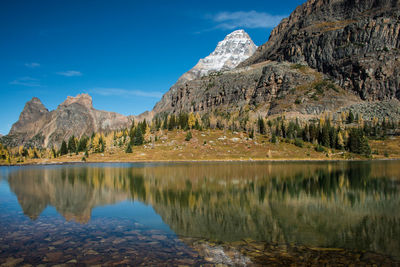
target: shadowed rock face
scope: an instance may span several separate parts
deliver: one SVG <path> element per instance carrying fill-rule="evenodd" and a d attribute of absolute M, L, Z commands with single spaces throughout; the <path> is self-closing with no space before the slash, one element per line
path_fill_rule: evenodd
<path fill-rule="evenodd" d="M 130 123 L 128 117 L 122 115 L 117 113 L 97 110 L 92 107 L 92 98 L 86 94 L 82 94 L 75 97 L 69 97 L 53 111 L 49 112 L 43 105 L 38 98 L 34 98 L 26 104 L 24 109 L 20 116 L 19 120 L 13 125 L 8 136 L 12 140 L 15 145 L 28 144 L 39 146 L 51 147 L 53 145 L 59 145 L 62 141 L 67 139 L 73 135 L 79 137 L 83 135 L 90 135 L 94 132 L 98 132 L 117 129 L 125 127 Z"/>
<path fill-rule="evenodd" d="M 267 60 L 286 61 L 297 63 L 305 63 L 321 72 L 325 73 L 337 81 L 343 88 L 354 91 L 363 99 L 372 100 L 380 100 L 396 98 L 400 100 L 400 74 L 399 70 L 400 64 L 400 1 L 396 0 L 309 0 L 293 12 L 289 18 L 285 19 L 272 31 L 269 41 L 260 47 L 253 56 L 240 65 L 247 66 Z"/>
<path fill-rule="evenodd" d="M 42 128 L 47 120 L 50 118 L 51 114 L 45 107 L 42 103 L 38 98 L 34 97 L 30 101 L 26 103 L 24 108 L 20 115 L 19 120 L 13 124 L 9 134 L 16 135 L 20 135 L 21 142 L 26 142 L 30 139 L 36 134 L 38 130 Z"/>

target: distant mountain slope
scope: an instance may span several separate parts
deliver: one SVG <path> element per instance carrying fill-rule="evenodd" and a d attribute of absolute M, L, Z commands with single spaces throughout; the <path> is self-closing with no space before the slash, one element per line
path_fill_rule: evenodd
<path fill-rule="evenodd" d="M 53 111 L 48 111 L 37 97 L 27 102 L 21 114 L 19 119 L 12 127 L 5 141 L 10 140 L 11 145 L 30 144 L 38 146 L 48 146 L 55 145 L 59 146 L 62 141 L 67 139 L 74 134 L 77 138 L 84 134 L 90 135 L 94 132 L 99 132 L 127 127 L 130 123 L 129 118 L 118 113 L 102 111 L 94 109 L 92 103 L 92 98 L 87 94 L 81 94 L 75 97 L 69 97 Z"/>
<path fill-rule="evenodd" d="M 256 51 L 257 47 L 253 42 L 249 35 L 243 30 L 237 30 L 225 36 L 224 40 L 219 42 L 215 50 L 208 56 L 200 60 L 194 67 L 179 78 L 178 82 L 182 82 L 202 77 L 214 72 L 232 69 L 249 57 Z"/>

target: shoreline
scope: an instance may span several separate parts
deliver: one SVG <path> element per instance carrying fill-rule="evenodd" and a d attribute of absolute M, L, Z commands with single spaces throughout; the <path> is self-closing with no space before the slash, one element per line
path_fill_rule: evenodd
<path fill-rule="evenodd" d="M 36 162 L 16 164 L 0 164 L 0 167 L 7 167 L 30 166 L 42 166 L 65 165 L 74 165 L 81 164 L 85 165 L 94 164 L 121 164 L 150 163 L 164 163 L 168 164 L 191 163 L 300 163 L 304 162 L 317 163 L 328 162 L 326 163 L 339 162 L 363 162 L 372 161 L 370 162 L 379 161 L 399 161 L 400 158 L 379 158 L 375 159 L 242 159 L 244 160 L 237 159 L 215 160 L 149 160 L 145 160 L 123 161 L 64 161 Z"/>

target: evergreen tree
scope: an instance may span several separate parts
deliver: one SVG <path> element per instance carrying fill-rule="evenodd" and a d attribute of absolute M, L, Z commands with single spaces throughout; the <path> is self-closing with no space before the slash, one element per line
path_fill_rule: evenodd
<path fill-rule="evenodd" d="M 53 158 L 57 158 L 57 153 L 54 147 L 53 145 L 51 150 L 52 152 Z"/>
<path fill-rule="evenodd" d="M 252 139 L 254 138 L 254 129 L 251 129 L 249 133 L 249 138 Z"/>
<path fill-rule="evenodd" d="M 105 151 L 105 142 L 102 135 L 101 137 L 100 135 L 99 142 L 99 152 L 102 153 Z"/>
<path fill-rule="evenodd" d="M 132 153 L 132 148 L 131 144 L 128 143 L 128 144 L 125 151 L 127 153 Z"/>
<path fill-rule="evenodd" d="M 353 153 L 361 154 L 366 156 L 370 156 L 371 152 L 371 151 L 370 147 L 368 143 L 368 139 L 364 136 L 362 131 L 360 129 L 354 128 L 350 130 L 349 135 L 347 146 L 348 150 Z"/>
<path fill-rule="evenodd" d="M 258 127 L 258 130 L 260 134 L 265 135 L 266 133 L 266 129 L 264 121 L 262 117 L 260 116 L 259 115 L 257 123 Z"/>
<path fill-rule="evenodd" d="M 354 122 L 354 113 L 353 115 L 352 111 L 350 111 L 347 119 L 347 123 L 349 124 Z"/>
<path fill-rule="evenodd" d="M 191 131 L 188 131 L 186 137 L 185 136 L 185 141 L 190 141 L 192 139 L 192 135 Z"/>
<path fill-rule="evenodd" d="M 303 141 L 308 142 L 310 142 L 310 135 L 309 126 L 306 124 L 304 127 L 303 131 L 302 132 Z"/>
<path fill-rule="evenodd" d="M 174 114 L 171 114 L 170 117 L 168 124 L 168 130 L 171 131 L 176 127 L 176 118 Z"/>
<path fill-rule="evenodd" d="M 328 123 L 326 123 L 322 129 L 321 135 L 320 144 L 326 147 L 330 147 L 330 141 L 329 128 L 330 128 Z"/>
<path fill-rule="evenodd" d="M 288 137 L 287 136 L 286 132 L 286 128 L 283 121 L 281 123 L 281 128 L 280 126 L 281 130 L 281 136 L 284 138 Z"/>
<path fill-rule="evenodd" d="M 163 125 L 163 129 L 166 129 L 164 130 L 168 129 L 168 117 L 169 116 L 165 115 Z"/>
<path fill-rule="evenodd" d="M 272 134 L 271 143 L 275 143 L 273 144 L 277 143 L 277 138 L 275 134 Z"/>
<path fill-rule="evenodd" d="M 135 135 L 133 139 L 133 145 L 138 146 L 142 145 L 144 141 L 143 134 L 141 128 L 137 127 L 135 130 Z"/>
<path fill-rule="evenodd" d="M 71 153 L 75 152 L 77 147 L 76 148 L 76 143 L 74 135 L 73 135 L 69 138 L 68 143 L 68 152 Z"/>
<path fill-rule="evenodd" d="M 63 140 L 61 145 L 60 152 L 61 157 L 62 155 L 66 155 L 68 152 L 68 150 L 66 142 Z"/>
<path fill-rule="evenodd" d="M 77 148 L 78 152 L 82 152 L 85 151 L 88 143 L 89 139 L 87 136 L 83 135 L 80 139 L 78 143 L 78 144 Z"/>

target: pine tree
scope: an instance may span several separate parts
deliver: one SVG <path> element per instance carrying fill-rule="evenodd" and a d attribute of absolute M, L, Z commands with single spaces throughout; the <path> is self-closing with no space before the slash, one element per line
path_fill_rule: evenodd
<path fill-rule="evenodd" d="M 68 150 L 66 142 L 63 140 L 61 145 L 60 152 L 61 157 L 62 155 L 66 155 L 68 152 Z"/>
<path fill-rule="evenodd" d="M 141 128 L 137 127 L 135 130 L 135 135 L 133 141 L 133 145 L 138 146 L 142 145 L 144 141 L 143 136 L 143 134 Z"/>
<path fill-rule="evenodd" d="M 273 144 L 277 143 L 277 138 L 275 134 L 272 134 L 271 143 L 275 143 Z"/>
<path fill-rule="evenodd" d="M 266 133 L 266 129 L 264 121 L 262 117 L 260 116 L 259 116 L 257 121 L 258 129 L 259 133 L 263 135 L 267 134 Z"/>
<path fill-rule="evenodd" d="M 324 127 L 322 128 L 320 144 L 326 147 L 330 147 L 330 141 L 329 128 L 330 128 L 328 123 L 325 123 Z"/>
<path fill-rule="evenodd" d="M 73 134 L 69 139 L 68 142 L 68 152 L 71 153 L 75 152 L 77 147 L 76 146 L 75 138 Z"/>
<path fill-rule="evenodd" d="M 128 143 L 128 144 L 125 151 L 127 153 L 132 153 L 132 148 L 131 144 Z"/>
<path fill-rule="evenodd" d="M 168 126 L 168 130 L 171 131 L 176 127 L 176 119 L 174 114 L 172 114 L 169 119 Z"/>
<path fill-rule="evenodd" d="M 360 154 L 367 156 L 370 156 L 371 152 L 371 151 L 370 147 L 368 143 L 368 139 L 364 136 L 362 131 L 359 129 L 354 128 L 350 130 L 349 135 L 347 147 L 350 152 Z"/>
<path fill-rule="evenodd" d="M 57 158 L 57 153 L 53 145 L 51 149 L 53 158 Z"/>
<path fill-rule="evenodd" d="M 87 144 L 89 140 L 87 136 L 83 135 L 80 139 L 78 143 L 78 144 L 77 148 L 78 152 L 82 152 L 86 150 Z"/>
<path fill-rule="evenodd" d="M 192 135 L 191 131 L 188 131 L 186 137 L 185 136 L 185 141 L 190 141 L 192 139 Z"/>
<path fill-rule="evenodd" d="M 168 129 L 168 117 L 169 116 L 165 115 L 163 125 L 163 129 L 166 129 L 164 130 Z"/>
<path fill-rule="evenodd" d="M 349 124 L 354 122 L 354 113 L 353 115 L 352 111 L 350 111 L 347 119 L 347 123 Z"/>

